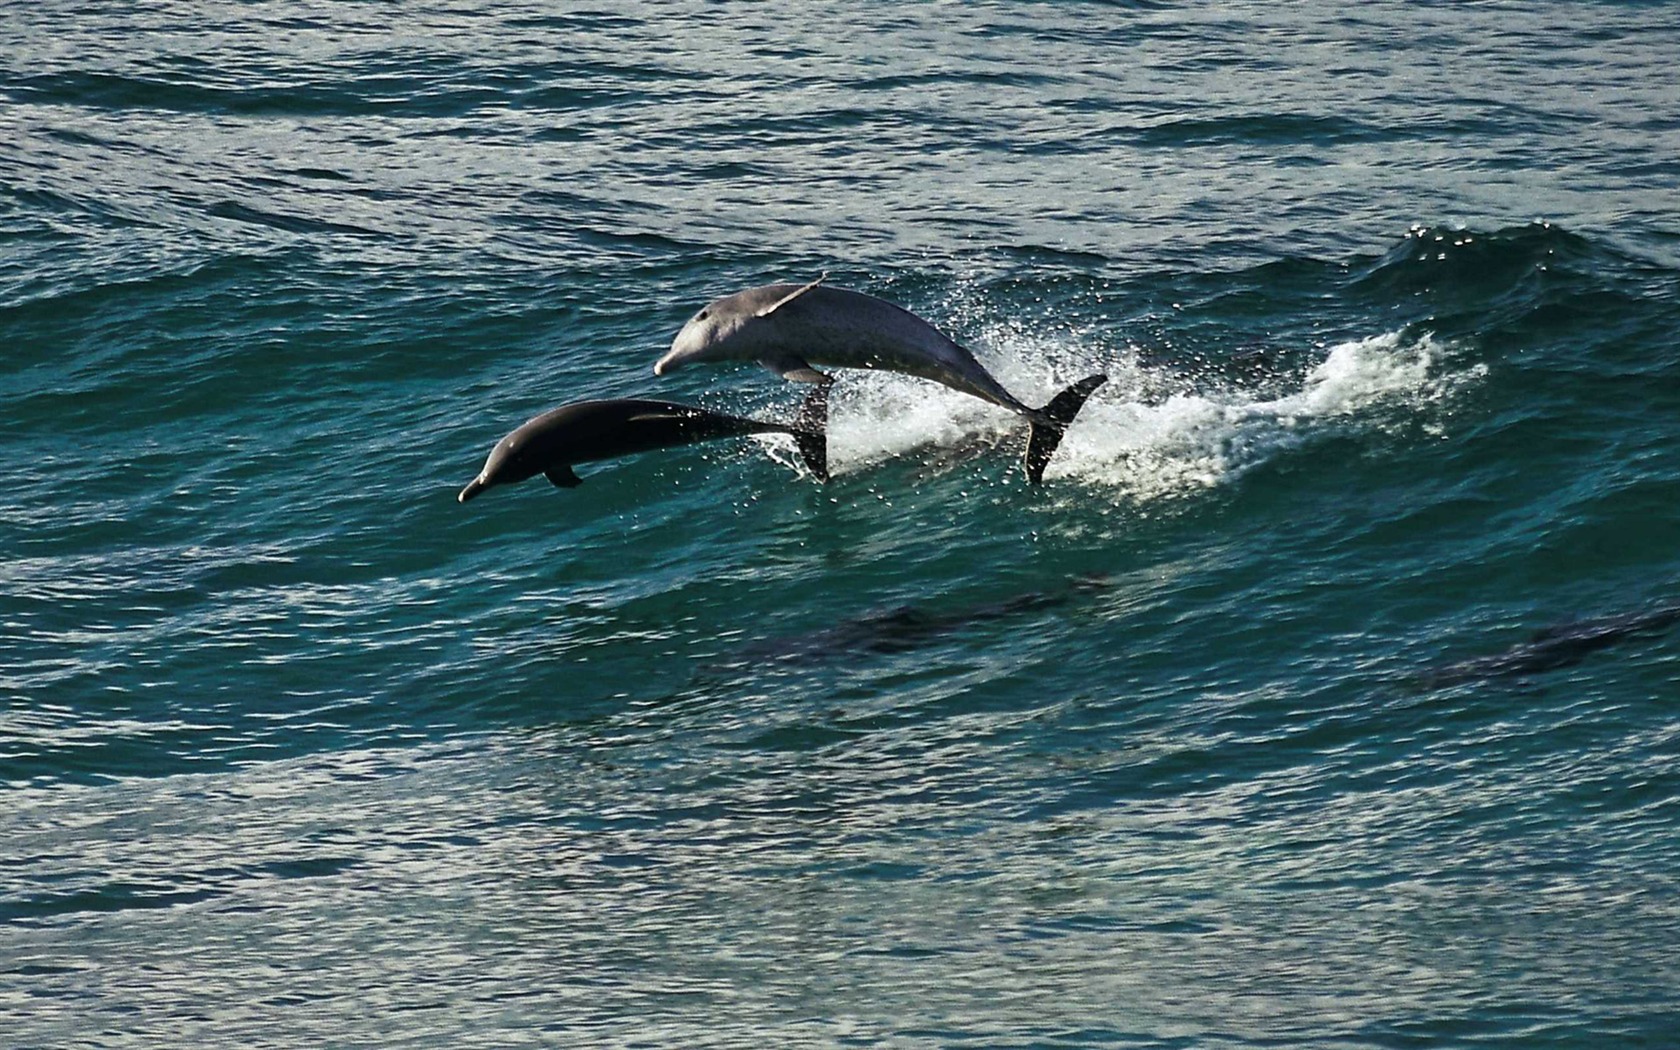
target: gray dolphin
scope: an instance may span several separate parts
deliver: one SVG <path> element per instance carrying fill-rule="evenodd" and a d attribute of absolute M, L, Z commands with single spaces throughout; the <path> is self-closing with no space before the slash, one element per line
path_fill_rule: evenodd
<path fill-rule="evenodd" d="M 492 449 L 481 472 L 459 492 L 458 501 L 464 503 L 486 488 L 523 481 L 541 473 L 556 487 L 571 488 L 582 483 L 571 467 L 576 463 L 600 460 L 644 451 L 757 433 L 787 433 L 794 437 L 806 465 L 819 480 L 827 480 L 826 451 L 826 388 L 819 387 L 808 396 L 796 421 L 791 425 L 719 414 L 698 407 L 662 401 L 634 399 L 591 400 L 571 403 L 538 415 L 505 436 Z"/>
<path fill-rule="evenodd" d="M 1028 406 L 1014 397 L 978 363 L 973 354 L 925 321 L 897 305 L 863 293 L 822 285 L 821 278 L 808 284 L 771 284 L 720 298 L 699 311 L 677 334 L 670 350 L 653 367 L 658 376 L 688 363 L 754 359 L 789 380 L 827 384 L 832 378 L 812 368 L 813 363 L 845 368 L 869 368 L 899 372 L 928 379 L 1013 411 L 1032 425 L 1024 462 L 1029 481 L 1036 485 L 1065 431 L 1091 394 L 1108 379 L 1095 374 L 1065 389 L 1041 409 Z"/>

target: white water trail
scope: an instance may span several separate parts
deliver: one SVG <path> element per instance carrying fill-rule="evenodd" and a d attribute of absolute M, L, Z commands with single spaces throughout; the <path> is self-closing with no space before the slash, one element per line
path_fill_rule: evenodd
<path fill-rule="evenodd" d="M 1001 339 L 982 360 L 1004 385 L 1028 403 L 1041 404 L 1070 383 L 1096 370 L 1112 376 L 1080 413 L 1046 472 L 1047 484 L 1067 478 L 1135 500 L 1153 500 L 1221 485 L 1322 435 L 1357 428 L 1380 428 L 1407 421 L 1438 429 L 1439 407 L 1455 389 L 1485 373 L 1485 366 L 1451 367 L 1451 347 L 1427 335 L 1410 341 L 1394 332 L 1334 345 L 1294 392 L 1267 395 L 1239 386 L 1153 396 L 1144 392 L 1184 383 L 1166 369 L 1142 366 L 1132 357 L 1095 364 L 1074 348 L 1039 345 L 1017 338 Z M 924 380 L 884 372 L 846 372 L 835 390 L 829 430 L 829 464 L 838 477 L 857 472 L 921 448 L 1003 443 L 1013 452 L 1024 438 L 1022 423 L 1006 410 Z"/>

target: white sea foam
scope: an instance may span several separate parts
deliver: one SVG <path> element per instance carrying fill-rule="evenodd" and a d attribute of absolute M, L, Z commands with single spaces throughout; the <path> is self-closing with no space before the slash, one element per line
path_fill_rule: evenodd
<path fill-rule="evenodd" d="M 1401 424 L 1439 425 L 1437 407 L 1456 387 L 1481 375 L 1481 366 L 1453 368 L 1451 346 L 1428 336 L 1410 340 L 1396 332 L 1334 345 L 1297 390 L 1280 395 L 1234 386 L 1167 394 L 1156 392 L 1186 385 L 1182 378 L 1139 364 L 1134 353 L 1097 362 L 1062 345 L 1026 345 L 1028 340 L 1006 337 L 993 341 L 984 362 L 1007 387 L 1028 403 L 1041 404 L 1064 386 L 1091 371 L 1106 371 L 1112 378 L 1081 412 L 1047 471 L 1047 479 L 1069 478 L 1136 499 L 1151 499 L 1224 484 L 1318 436 L 1351 426 L 1378 428 Z M 1022 426 L 1013 413 L 929 382 L 890 373 L 850 372 L 835 389 L 829 430 L 831 467 L 841 476 L 927 446 L 943 448 L 997 442 Z"/>

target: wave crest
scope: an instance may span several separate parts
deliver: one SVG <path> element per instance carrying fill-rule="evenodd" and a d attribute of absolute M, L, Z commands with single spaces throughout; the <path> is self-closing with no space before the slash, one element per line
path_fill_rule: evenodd
<path fill-rule="evenodd" d="M 1485 375 L 1486 365 L 1463 362 L 1454 345 L 1426 333 L 1414 336 L 1398 331 L 1334 345 L 1296 388 L 1280 394 L 1246 386 L 1152 394 L 1184 383 L 1161 366 L 1141 364 L 1136 353 L 1105 362 L 1016 345 L 1002 346 L 987 364 L 1004 384 L 1028 402 L 1039 403 L 1066 384 L 1095 370 L 1107 370 L 1114 379 L 1089 402 L 1070 430 L 1045 476 L 1109 490 L 1119 499 L 1154 500 L 1222 485 L 1315 439 L 1332 434 L 1414 425 L 1439 430 L 1439 409 L 1456 389 Z M 1019 422 L 1006 410 L 926 382 L 885 372 L 851 376 L 838 390 L 830 428 L 830 463 L 839 474 L 854 473 L 885 460 L 930 448 L 968 450 L 977 455 L 1002 445 L 1014 452 Z"/>

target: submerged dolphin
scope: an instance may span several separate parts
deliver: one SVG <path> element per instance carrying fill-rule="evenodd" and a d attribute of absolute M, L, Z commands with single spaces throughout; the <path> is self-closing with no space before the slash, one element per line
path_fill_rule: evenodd
<path fill-rule="evenodd" d="M 1501 653 L 1468 659 L 1436 667 L 1424 673 L 1421 679 L 1427 689 L 1476 680 L 1538 672 L 1571 665 L 1583 660 L 1590 654 L 1631 637 L 1664 632 L 1680 621 L 1680 604 L 1666 604 L 1646 611 L 1591 619 L 1558 625 L 1535 632 L 1528 641 L 1514 646 Z"/>
<path fill-rule="evenodd" d="M 928 645 L 974 625 L 1008 619 L 1064 605 L 1082 596 L 1104 593 L 1114 585 L 1111 578 L 1097 573 L 1073 576 L 1054 588 L 1021 592 L 999 600 L 946 609 L 907 604 L 863 613 L 809 633 L 756 640 L 743 648 L 735 661 L 742 666 L 757 666 L 768 660 L 805 662 L 864 653 L 895 654 Z"/>
<path fill-rule="evenodd" d="M 1032 425 L 1024 462 L 1029 481 L 1036 485 L 1065 431 L 1091 394 L 1108 379 L 1095 374 L 1067 388 L 1040 409 L 1021 403 L 982 367 L 972 353 L 920 318 L 895 304 L 856 291 L 824 286 L 820 280 L 803 285 L 775 284 L 747 290 L 712 302 L 687 322 L 653 370 L 659 376 L 688 363 L 733 360 L 755 360 L 789 380 L 827 384 L 832 378 L 812 368 L 813 363 L 846 368 L 869 368 L 900 372 L 931 380 L 1013 411 Z"/>
<path fill-rule="evenodd" d="M 582 483 L 571 467 L 575 464 L 661 448 L 758 433 L 787 433 L 794 437 L 806 465 L 819 480 L 827 480 L 826 449 L 826 388 L 817 388 L 807 398 L 796 421 L 789 425 L 719 414 L 698 407 L 655 400 L 624 399 L 579 401 L 548 411 L 527 421 L 496 444 L 479 475 L 461 490 L 457 500 L 464 503 L 488 487 L 523 481 L 541 473 L 557 487 L 570 488 Z"/>

